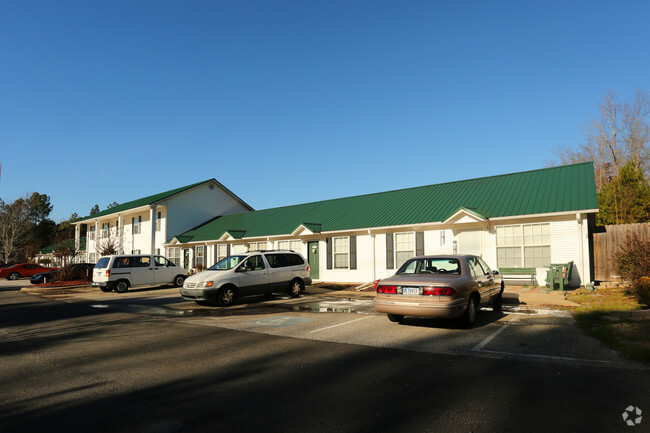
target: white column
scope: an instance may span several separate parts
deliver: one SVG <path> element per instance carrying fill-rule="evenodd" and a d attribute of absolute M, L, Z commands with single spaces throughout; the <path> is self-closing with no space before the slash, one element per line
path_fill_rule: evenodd
<path fill-rule="evenodd" d="M 94 248 L 94 252 L 98 255 L 99 255 L 100 235 L 99 222 L 97 219 L 94 224 L 95 226 L 95 237 L 94 244 L 95 242 Z"/>
<path fill-rule="evenodd" d="M 124 252 L 124 219 L 122 214 L 118 214 L 118 227 L 116 235 L 118 240 L 117 239 L 118 245 L 118 252 L 121 254 L 125 253 Z"/>
<path fill-rule="evenodd" d="M 78 224 L 76 225 L 75 226 L 75 249 L 78 251 L 80 248 L 80 225 Z"/>
<path fill-rule="evenodd" d="M 375 282 L 376 278 L 376 249 L 375 251 L 376 245 L 376 235 L 372 233 L 369 229 L 368 232 L 369 236 L 370 234 L 371 240 L 371 247 L 372 251 L 371 255 L 372 265 L 372 277 L 371 281 Z"/>
<path fill-rule="evenodd" d="M 576 215 L 578 235 L 579 260 L 579 264 L 575 265 L 580 270 L 581 284 L 587 284 L 588 282 L 589 269 L 587 268 L 585 271 L 584 250 L 584 241 L 583 239 L 584 231 L 582 215 L 578 213 Z M 587 276 L 587 280 L 585 279 Z"/>

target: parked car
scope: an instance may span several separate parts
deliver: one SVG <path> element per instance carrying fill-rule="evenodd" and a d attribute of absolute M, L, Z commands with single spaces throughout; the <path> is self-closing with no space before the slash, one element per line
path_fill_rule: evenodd
<path fill-rule="evenodd" d="M 74 275 L 75 279 L 91 280 L 93 271 L 95 264 L 89 263 L 76 263 L 69 266 L 67 269 L 70 273 L 70 275 Z M 42 284 L 47 281 L 48 282 L 53 280 L 61 271 L 60 269 L 55 269 L 47 272 L 37 274 L 32 276 L 30 280 L 31 284 Z"/>
<path fill-rule="evenodd" d="M 310 285 L 312 281 L 310 277 L 310 268 L 303 256 L 298 253 L 287 250 L 275 250 L 273 251 L 255 251 L 227 257 L 220 261 L 209 269 L 187 278 L 180 292 L 183 298 L 194 301 L 200 304 L 216 304 L 226 307 L 231 305 L 240 297 L 278 292 L 288 292 L 291 297 L 298 297 L 304 290 L 306 285 Z"/>
<path fill-rule="evenodd" d="M 394 276 L 379 281 L 376 285 L 376 296 L 374 300 L 375 311 L 386 313 L 390 321 L 402 323 L 406 316 L 413 316 L 439 318 L 461 318 L 467 327 L 474 325 L 477 309 L 490 303 L 495 311 L 501 311 L 504 286 L 503 279 L 499 272 L 490 268 L 481 257 L 470 255 L 443 255 L 441 256 L 423 256 L 410 259 L 401 266 Z"/>
<path fill-rule="evenodd" d="M 50 271 L 58 268 L 49 268 L 36 264 L 17 264 L 15 265 L 0 269 L 0 277 L 3 277 L 9 280 L 16 280 L 23 277 L 30 277 L 36 274 Z"/>
<path fill-rule="evenodd" d="M 178 266 L 163 256 L 143 254 L 134 255 L 112 255 L 101 257 L 94 268 L 92 285 L 99 287 L 104 293 L 114 290 L 119 293 L 126 292 L 130 287 L 144 285 L 163 285 L 172 284 L 178 287 L 182 286 L 186 275 L 186 270 Z"/>

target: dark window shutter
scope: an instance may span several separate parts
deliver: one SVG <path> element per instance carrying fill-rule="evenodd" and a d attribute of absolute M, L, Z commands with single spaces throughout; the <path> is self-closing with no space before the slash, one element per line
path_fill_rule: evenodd
<path fill-rule="evenodd" d="M 415 235 L 415 242 L 416 256 L 419 256 L 424 255 L 424 232 L 416 232 Z"/>
<path fill-rule="evenodd" d="M 231 245 L 229 244 L 227 244 L 227 254 L 225 255 L 230 256 L 231 254 Z"/>
<path fill-rule="evenodd" d="M 393 238 L 393 234 L 391 233 L 387 233 L 386 236 L 386 268 L 389 269 L 394 269 L 394 255 Z"/>
<path fill-rule="evenodd" d="M 331 270 L 332 268 L 332 260 L 333 256 L 332 247 L 332 239 L 333 238 L 330 237 L 326 238 L 326 249 L 327 253 L 326 264 L 327 269 Z"/>
<path fill-rule="evenodd" d="M 357 237 L 355 236 L 350 236 L 349 239 L 349 251 L 350 269 L 352 270 L 356 270 L 357 268 Z"/>

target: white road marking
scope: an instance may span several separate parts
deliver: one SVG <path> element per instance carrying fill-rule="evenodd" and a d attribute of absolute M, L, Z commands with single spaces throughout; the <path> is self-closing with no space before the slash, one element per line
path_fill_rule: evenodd
<path fill-rule="evenodd" d="M 598 360 L 575 358 L 570 357 L 552 356 L 544 355 L 526 354 L 506 352 L 499 351 L 483 350 L 477 350 L 481 353 L 486 353 L 502 355 L 506 355 L 515 357 L 534 358 L 549 359 L 569 361 L 583 362 L 600 363 L 612 363 L 608 360 Z"/>
<path fill-rule="evenodd" d="M 353 320 L 334 325 L 323 328 L 318 329 L 311 331 L 310 332 L 310 333 L 314 333 L 334 328 L 345 325 L 363 320 L 370 318 L 375 316 L 370 315 L 372 316 L 368 316 Z"/>
<path fill-rule="evenodd" d="M 480 350 L 502 332 L 511 325 L 504 325 L 496 331 L 479 343 L 473 348 L 472 347 L 472 351 L 478 351 Z"/>

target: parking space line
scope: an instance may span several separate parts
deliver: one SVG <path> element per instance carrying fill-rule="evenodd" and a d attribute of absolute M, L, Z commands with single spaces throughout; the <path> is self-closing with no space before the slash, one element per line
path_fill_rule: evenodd
<path fill-rule="evenodd" d="M 481 349 L 495 338 L 507 328 L 511 325 L 508 324 L 503 326 L 479 343 L 473 348 L 472 347 L 472 351 L 477 351 L 481 350 Z"/>
<path fill-rule="evenodd" d="M 310 331 L 310 333 L 314 333 L 334 328 L 352 323 L 367 319 L 373 317 L 372 315 L 353 320 L 334 325 L 314 330 Z"/>
<path fill-rule="evenodd" d="M 483 353 L 512 356 L 514 357 L 533 358 L 550 359 L 568 361 L 582 362 L 593 363 L 612 363 L 608 360 L 601 360 L 585 359 L 568 357 L 556 356 L 543 355 L 527 354 L 507 352 L 500 351 L 482 350 L 478 350 L 479 352 Z"/>

